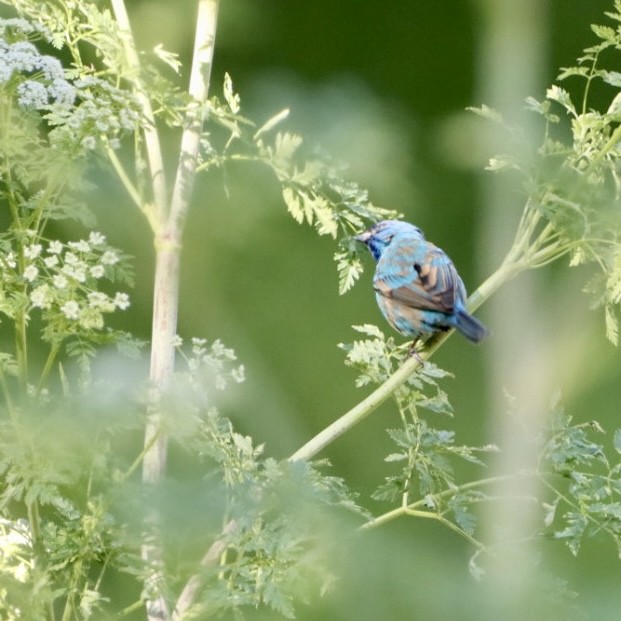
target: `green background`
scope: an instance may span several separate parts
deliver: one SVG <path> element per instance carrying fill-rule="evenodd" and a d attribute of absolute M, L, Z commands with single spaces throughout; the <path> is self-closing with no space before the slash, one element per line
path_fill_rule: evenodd
<path fill-rule="evenodd" d="M 242 99 L 242 112 L 260 122 L 286 106 L 292 108 L 288 126 L 349 164 L 351 177 L 369 189 L 374 203 L 401 211 L 450 254 L 471 291 L 492 271 L 506 252 L 522 198 L 518 180 L 509 176 L 503 181 L 483 169 L 493 150 L 484 128 L 463 110 L 486 102 L 517 116 L 527 94 L 541 99 L 561 67 L 573 64 L 583 48 L 595 41 L 588 24 L 603 23 L 609 0 L 512 1 L 388 0 L 382 3 L 359 0 L 222 0 L 211 92 L 220 93 L 224 71 L 229 72 Z M 267 453 L 279 458 L 289 454 L 368 393 L 354 387 L 354 371 L 345 367 L 337 343 L 353 341 L 352 324 L 375 323 L 389 332 L 376 307 L 370 281 L 373 268 L 369 260 L 360 283 L 347 296 L 338 296 L 332 241 L 296 224 L 287 214 L 275 181 L 265 170 L 239 166 L 201 179 L 197 184 L 184 242 L 179 334 L 223 339 L 245 364 L 248 378 L 223 407 L 239 430 L 266 444 Z M 512 442 L 505 387 L 520 404 L 535 393 L 547 399 L 559 388 L 566 408 L 576 421 L 599 420 L 609 432 L 618 426 L 620 354 L 605 340 L 603 312 L 588 312 L 588 299 L 581 291 L 589 271 L 569 270 L 564 260 L 558 266 L 520 276 L 478 314 L 491 328 L 493 337 L 476 348 L 457 334 L 438 354 L 436 362 L 456 375 L 443 383 L 455 409 L 455 419 L 430 422 L 456 430 L 459 442 L 477 444 Z M 299 609 L 299 619 L 572 618 L 570 613 L 546 610 L 526 590 L 499 599 L 493 586 L 472 581 L 466 566 L 473 550 L 464 540 L 439 524 L 406 518 L 358 539 L 336 558 L 341 577 L 321 601 Z M 596 619 L 618 619 L 620 567 L 617 552 L 603 535 L 589 540 L 575 559 L 562 543 L 544 539 L 535 545 L 542 553 L 541 568 L 567 581 L 579 594 L 575 605 Z M 367 497 L 389 471 L 382 458 L 392 450 L 385 428 L 398 425 L 398 416 L 386 405 L 320 455 L 331 461 L 333 474 L 344 477 L 374 514 L 387 509 Z M 146 224 L 111 178 L 105 176 L 97 207 L 102 228 L 116 245 L 136 255 L 138 283 L 129 320 L 132 329 L 149 338 L 153 255 Z M 128 3 L 139 46 L 148 49 L 161 42 L 188 63 L 196 3 L 189 0 L 138 0 Z M 597 90 L 592 104 L 606 107 L 614 94 Z M 529 500 L 513 500 L 513 513 L 529 515 Z M 458 473 L 458 481 L 490 474 L 471 468 Z M 482 516 L 489 536 L 497 525 L 493 513 Z M 519 569 L 506 567 L 506 581 L 520 583 Z M 531 407 L 529 416 L 545 418 L 546 411 Z M 550 589 L 541 572 L 535 581 Z M 506 57 L 495 52 L 510 43 Z M 507 18 L 499 8 L 516 12 Z M 174 158 L 175 137 L 169 143 Z"/>

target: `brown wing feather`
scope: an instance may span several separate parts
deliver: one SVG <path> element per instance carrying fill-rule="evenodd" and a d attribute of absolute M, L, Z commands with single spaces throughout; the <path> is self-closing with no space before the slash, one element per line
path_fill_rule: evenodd
<path fill-rule="evenodd" d="M 453 311 L 456 298 L 462 295 L 463 284 L 452 263 L 444 262 L 433 264 L 432 260 L 423 265 L 413 264 L 412 279 L 409 284 L 398 287 L 391 287 L 384 279 L 374 279 L 375 290 L 385 297 L 393 299 L 413 308 L 425 310 L 439 311 L 449 313 Z"/>

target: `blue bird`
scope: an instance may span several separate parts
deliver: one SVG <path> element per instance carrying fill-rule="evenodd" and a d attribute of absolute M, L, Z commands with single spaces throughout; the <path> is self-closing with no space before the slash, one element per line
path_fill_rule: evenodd
<path fill-rule="evenodd" d="M 466 293 L 465 287 L 453 263 L 444 251 L 425 239 L 421 230 L 415 226 L 404 221 L 387 220 L 378 223 L 354 238 L 366 245 L 377 263 L 373 283 L 379 308 L 390 325 L 403 335 L 413 337 L 415 343 L 418 338 L 454 328 L 473 342 L 480 342 L 488 333 L 486 327 L 466 311 L 465 307 Z"/>

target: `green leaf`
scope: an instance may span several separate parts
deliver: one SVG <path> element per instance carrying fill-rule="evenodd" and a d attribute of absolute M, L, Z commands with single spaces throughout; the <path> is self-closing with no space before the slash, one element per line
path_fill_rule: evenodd
<path fill-rule="evenodd" d="M 337 238 L 338 226 L 332 210 L 329 206 L 328 201 L 322 197 L 317 197 L 313 206 L 317 224 L 317 230 L 320 235 L 329 235 L 333 238 Z"/>
<path fill-rule="evenodd" d="M 238 114 L 240 111 L 240 98 L 238 94 L 234 92 L 233 87 L 231 76 L 227 73 L 225 73 L 223 85 L 223 92 L 224 98 L 227 103 L 230 110 L 234 115 Z"/>
<path fill-rule="evenodd" d="M 606 305 L 605 308 L 606 337 L 610 340 L 612 344 L 617 345 L 619 341 L 618 336 L 618 321 L 616 316 L 615 309 L 610 305 Z"/>
<path fill-rule="evenodd" d="M 363 266 L 361 261 L 358 257 L 346 252 L 336 252 L 333 259 L 337 262 L 337 270 L 339 281 L 339 294 L 343 294 L 353 287 L 355 283 L 359 278 L 363 271 Z"/>
<path fill-rule="evenodd" d="M 467 107 L 467 110 L 472 112 L 482 117 L 492 121 L 499 124 L 504 125 L 504 119 L 501 113 L 494 109 L 484 104 L 479 107 Z"/>
<path fill-rule="evenodd" d="M 601 74 L 602 79 L 607 83 L 617 88 L 621 87 L 621 73 L 614 71 L 602 71 Z"/>
<path fill-rule="evenodd" d="M 256 141 L 261 135 L 270 131 L 279 124 L 289 117 L 290 110 L 286 108 L 273 116 L 260 127 L 256 132 L 252 138 Z"/>
<path fill-rule="evenodd" d="M 582 66 L 577 67 L 572 67 L 562 68 L 561 71 L 557 77 L 558 80 L 564 80 L 569 77 L 578 76 L 586 78 L 589 77 L 591 71 L 590 67 Z"/>
<path fill-rule="evenodd" d="M 177 74 L 179 74 L 182 64 L 179 59 L 179 55 L 178 54 L 164 49 L 162 44 L 158 44 L 153 48 L 153 52 L 157 58 L 163 62 L 173 70 Z"/>
<path fill-rule="evenodd" d="M 575 108 L 571 100 L 569 93 L 560 87 L 556 85 L 552 85 L 546 92 L 546 98 L 555 101 L 561 105 L 569 112 L 574 116 L 578 116 L 577 115 Z"/>
<path fill-rule="evenodd" d="M 558 539 L 565 539 L 568 547 L 573 555 L 576 557 L 579 551 L 582 538 L 586 530 L 588 523 L 586 516 L 575 512 L 567 512 L 564 517 L 568 525 L 565 529 L 554 532 L 554 537 Z"/>
<path fill-rule="evenodd" d="M 385 336 L 383 332 L 376 326 L 372 324 L 364 324 L 360 325 L 353 325 L 352 328 L 358 332 L 381 340 L 385 340 Z"/>
<path fill-rule="evenodd" d="M 592 31 L 602 40 L 613 45 L 619 43 L 620 39 L 616 32 L 613 28 L 607 26 L 592 24 L 591 27 Z"/>
<path fill-rule="evenodd" d="M 560 498 L 561 497 L 557 497 L 550 503 L 541 503 L 544 510 L 544 524 L 547 528 L 553 523 Z"/>
<path fill-rule="evenodd" d="M 279 132 L 276 136 L 273 156 L 277 166 L 284 166 L 291 162 L 294 155 L 303 142 L 301 136 L 287 132 L 281 133 Z"/>
<path fill-rule="evenodd" d="M 290 187 L 285 186 L 282 191 L 283 198 L 289 212 L 297 223 L 302 224 L 304 220 L 304 211 L 302 207 L 303 203 L 300 194 Z"/>
<path fill-rule="evenodd" d="M 385 463 L 386 462 L 395 462 L 407 460 L 408 458 L 407 454 L 403 453 L 392 453 L 388 455 L 384 458 Z"/>

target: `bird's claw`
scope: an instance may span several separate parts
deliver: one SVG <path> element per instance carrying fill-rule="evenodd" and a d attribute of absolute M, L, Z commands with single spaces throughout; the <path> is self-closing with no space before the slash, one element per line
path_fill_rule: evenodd
<path fill-rule="evenodd" d="M 410 346 L 408 350 L 408 357 L 415 357 L 416 359 L 420 364 L 422 366 L 424 365 L 424 361 L 416 349 L 416 346 L 418 342 L 418 339 L 415 339 Z"/>

